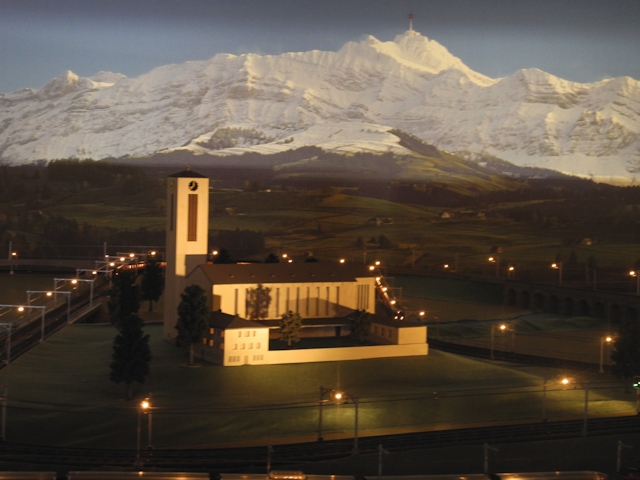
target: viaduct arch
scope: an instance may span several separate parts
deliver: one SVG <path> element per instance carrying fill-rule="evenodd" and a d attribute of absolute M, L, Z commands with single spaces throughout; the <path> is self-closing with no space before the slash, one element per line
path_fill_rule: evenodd
<path fill-rule="evenodd" d="M 640 309 L 640 296 L 627 294 L 620 294 L 573 288 L 529 283 L 512 280 L 505 280 L 503 295 L 506 305 L 517 307 L 536 310 L 568 316 L 589 316 L 603 319 L 615 324 L 624 321 L 638 321 Z"/>

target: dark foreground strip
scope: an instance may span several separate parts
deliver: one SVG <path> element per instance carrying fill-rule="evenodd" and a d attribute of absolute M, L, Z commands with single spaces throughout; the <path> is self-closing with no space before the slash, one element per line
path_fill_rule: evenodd
<path fill-rule="evenodd" d="M 453 446 L 509 443 L 541 440 L 575 438 L 582 434 L 583 420 L 544 422 L 471 428 L 361 438 L 359 442 L 360 454 L 375 453 L 381 444 L 387 451 L 397 452 L 417 449 Z M 144 450 L 141 455 L 142 469 L 159 469 L 192 471 L 196 470 L 213 472 L 243 470 L 253 467 L 265 468 L 267 460 L 267 447 L 249 447 L 244 448 L 192 449 L 164 449 Z M 64 448 L 20 444 L 6 442 L 0 444 L 0 461 L 26 465 L 52 465 L 63 469 L 110 468 L 132 469 L 136 454 L 132 450 Z M 281 445 L 274 447 L 271 460 L 274 469 L 281 465 L 345 458 L 352 454 L 353 439 L 345 439 L 301 444 Z M 640 416 L 625 417 L 589 418 L 588 428 L 590 436 L 635 433 L 640 432 Z"/>

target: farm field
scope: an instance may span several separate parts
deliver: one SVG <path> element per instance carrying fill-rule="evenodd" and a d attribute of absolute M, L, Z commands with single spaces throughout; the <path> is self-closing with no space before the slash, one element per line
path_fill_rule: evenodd
<path fill-rule="evenodd" d="M 401 265 L 432 269 L 442 269 L 444 265 L 457 266 L 458 271 L 490 275 L 495 274 L 495 265 L 486 261 L 493 247 L 501 247 L 503 252 L 500 258 L 502 274 L 506 275 L 506 266 L 516 266 L 516 276 L 534 277 L 540 281 L 552 281 L 557 274 L 548 268 L 558 255 L 568 258 L 571 253 L 580 265 L 590 257 L 596 257 L 600 267 L 616 269 L 622 277 L 640 256 L 640 244 L 633 241 L 624 242 L 617 238 L 601 240 L 591 245 L 566 245 L 566 238 L 576 234 L 562 228 L 544 229 L 510 220 L 500 214 L 507 207 L 502 204 L 484 209 L 485 217 L 469 213 L 469 209 L 409 205 L 355 195 L 353 189 L 334 189 L 325 190 L 298 190 L 247 192 L 225 189 L 213 190 L 210 199 L 210 224 L 211 236 L 222 230 L 248 230 L 262 233 L 265 238 L 267 253 L 253 255 L 253 259 L 262 261 L 268 252 L 286 252 L 295 260 L 303 260 L 310 252 L 321 261 L 334 261 L 340 258 L 358 262 L 379 260 L 388 265 Z M 141 201 L 134 204 L 117 204 L 115 198 L 113 204 L 97 203 L 69 204 L 48 207 L 47 213 L 62 215 L 85 224 L 131 230 L 142 227 L 151 230 L 163 230 L 165 223 L 164 214 L 153 205 L 146 205 Z M 381 235 L 389 242 L 385 245 L 380 244 Z M 445 211 L 452 218 L 441 218 Z M 578 267 L 574 276 L 579 276 L 581 271 Z"/>

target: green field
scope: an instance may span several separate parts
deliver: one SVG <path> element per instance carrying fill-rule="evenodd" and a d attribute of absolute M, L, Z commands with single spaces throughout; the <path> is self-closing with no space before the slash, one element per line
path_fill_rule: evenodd
<path fill-rule="evenodd" d="M 184 368 L 186 356 L 175 347 L 163 341 L 161 324 L 148 324 L 145 329 L 151 336 L 152 362 L 150 375 L 145 385 L 137 388 L 139 398 L 152 391 L 154 410 L 154 444 L 160 447 L 215 444 L 242 441 L 267 444 L 269 438 L 313 440 L 317 430 L 317 401 L 319 386 L 342 389 L 360 397 L 360 428 L 363 435 L 405 431 L 410 429 L 500 421 L 539 420 L 541 413 L 541 375 L 560 374 L 554 370 L 486 362 L 435 351 L 426 357 L 417 357 L 291 365 L 226 368 L 206 364 L 199 368 Z M 115 329 L 109 325 L 73 325 L 58 333 L 0 372 L 0 383 L 10 386 L 7 437 L 10 441 L 58 445 L 135 447 L 136 403 L 122 400 L 126 389 L 109 381 L 109 361 Z M 591 383 L 589 412 L 593 415 L 633 414 L 635 405 L 613 378 L 591 373 L 582 379 Z M 580 417 L 583 411 L 583 389 L 553 387 L 547 392 L 549 418 Z M 326 438 L 352 436 L 355 408 L 350 404 L 326 406 L 324 418 Z"/>

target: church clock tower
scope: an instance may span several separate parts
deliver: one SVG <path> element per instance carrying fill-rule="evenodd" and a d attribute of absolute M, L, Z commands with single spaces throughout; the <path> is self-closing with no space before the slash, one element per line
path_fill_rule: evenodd
<path fill-rule="evenodd" d="M 167 179 L 167 203 L 165 297 L 164 314 L 164 336 L 166 340 L 172 340 L 178 335 L 175 326 L 178 318 L 177 309 L 180 299 L 180 295 L 186 286 L 185 279 L 198 265 L 206 263 L 208 251 L 209 184 L 209 178 L 188 169 L 184 171 L 171 175 Z"/>

